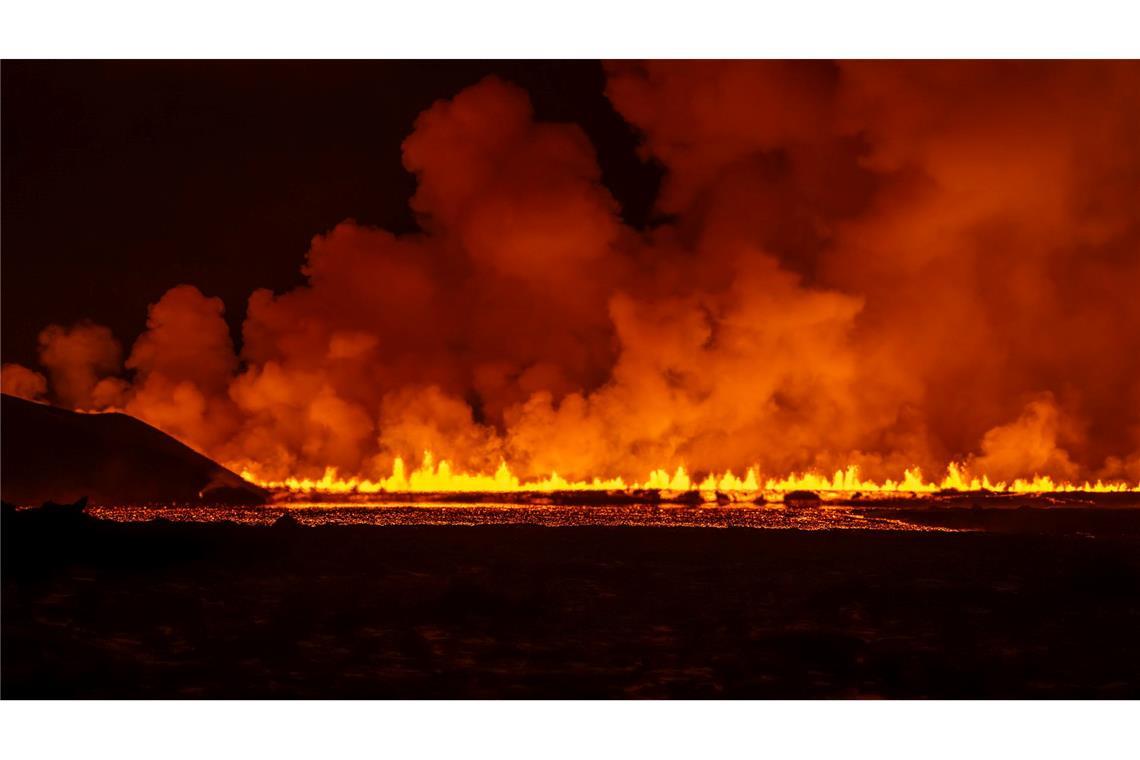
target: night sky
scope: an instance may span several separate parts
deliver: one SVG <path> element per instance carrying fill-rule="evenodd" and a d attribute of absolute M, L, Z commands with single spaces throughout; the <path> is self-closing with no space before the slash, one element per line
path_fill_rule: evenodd
<path fill-rule="evenodd" d="M 403 233 L 417 228 L 407 202 L 415 188 L 413 176 L 401 166 L 401 145 L 420 111 L 493 73 L 529 92 L 538 119 L 578 123 L 597 149 L 603 179 L 620 204 L 625 222 L 640 228 L 648 218 L 661 173 L 655 164 L 637 158 L 635 131 L 616 114 L 604 94 L 605 78 L 599 62 L 4 62 L 3 66 L 2 360 L 35 365 L 37 335 L 48 322 L 68 324 L 84 318 L 107 325 L 128 347 L 145 326 L 146 308 L 175 283 L 189 283 L 225 301 L 227 320 L 237 340 L 249 293 L 259 286 L 281 291 L 303 283 L 300 268 L 311 239 L 347 218 Z"/>

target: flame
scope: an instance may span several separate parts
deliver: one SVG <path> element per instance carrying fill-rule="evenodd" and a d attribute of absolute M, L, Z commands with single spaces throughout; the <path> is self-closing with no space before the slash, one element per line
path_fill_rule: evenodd
<path fill-rule="evenodd" d="M 861 479 L 858 466 L 851 465 L 829 476 L 808 472 L 763 480 L 755 468 L 749 468 L 741 478 L 730 471 L 720 475 L 710 474 L 697 481 L 682 465 L 671 473 L 665 468 L 652 470 L 644 482 L 627 482 L 620 477 L 570 481 L 553 472 L 545 479 L 524 481 L 512 473 L 506 462 L 502 462 L 493 474 L 455 472 L 447 460 L 436 462 L 431 452 L 425 452 L 420 466 L 409 473 L 402 458 L 395 458 L 390 476 L 375 480 L 355 477 L 341 478 L 335 468 L 329 466 L 319 479 L 290 477 L 283 480 L 263 480 L 247 467 L 234 466 L 246 480 L 271 490 L 305 494 L 450 493 L 544 493 L 574 491 L 621 491 L 698 492 L 702 494 L 748 495 L 763 492 L 779 494 L 802 490 L 839 494 L 931 494 L 946 490 L 1028 494 L 1071 492 L 1106 493 L 1140 492 L 1140 483 L 1134 484 L 1098 481 L 1078 484 L 1055 481 L 1048 476 L 993 482 L 987 477 L 970 477 L 962 465 L 951 463 L 940 481 L 926 481 L 918 467 L 906 470 L 900 480 L 873 481 Z"/>

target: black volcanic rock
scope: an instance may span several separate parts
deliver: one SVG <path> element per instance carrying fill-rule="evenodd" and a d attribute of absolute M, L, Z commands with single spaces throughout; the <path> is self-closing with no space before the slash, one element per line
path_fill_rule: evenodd
<path fill-rule="evenodd" d="M 784 495 L 784 503 L 787 507 L 794 508 L 805 508 L 818 507 L 822 501 L 821 497 L 816 493 L 812 491 L 802 490 L 795 490 Z"/>
<path fill-rule="evenodd" d="M 300 524 L 293 515 L 285 514 L 279 517 L 271 526 L 278 529 L 291 529 L 299 527 Z"/>
<path fill-rule="evenodd" d="M 4 395 L 0 404 L 0 489 L 4 501 L 24 505 L 39 504 L 46 501 L 73 502 L 85 496 L 93 504 L 150 503 L 263 503 L 269 494 L 164 433 L 135 418 L 120 413 L 82 414 Z"/>

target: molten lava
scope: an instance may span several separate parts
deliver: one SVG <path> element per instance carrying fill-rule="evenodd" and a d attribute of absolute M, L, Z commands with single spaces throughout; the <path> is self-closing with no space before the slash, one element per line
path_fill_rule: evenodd
<path fill-rule="evenodd" d="M 968 476 L 961 465 L 951 463 L 943 479 L 936 482 L 926 481 L 918 468 L 907 469 L 900 480 L 863 480 L 856 465 L 837 471 L 830 477 L 817 473 L 790 474 L 781 478 L 762 478 L 755 468 L 749 468 L 742 478 L 729 471 L 719 475 L 710 473 L 700 480 L 691 476 L 684 466 L 677 467 L 671 475 L 667 469 L 654 469 L 643 482 L 626 482 L 622 477 L 569 481 L 554 472 L 543 480 L 523 480 L 513 474 L 506 462 L 502 462 L 493 474 L 456 472 L 447 460 L 436 462 L 431 452 L 425 452 L 420 466 L 408 473 L 403 459 L 396 458 L 390 476 L 374 480 L 355 477 L 341 478 L 332 466 L 318 479 L 292 477 L 277 481 L 260 479 L 247 468 L 237 467 L 244 478 L 271 490 L 301 494 L 454 493 L 545 493 L 569 491 L 655 491 L 665 493 L 697 492 L 708 497 L 723 494 L 741 497 L 765 493 L 778 494 L 807 490 L 839 495 L 858 493 L 875 494 L 920 495 L 948 491 L 982 491 L 1019 494 L 1037 494 L 1067 492 L 1107 493 L 1140 492 L 1140 484 L 1089 482 L 1080 483 L 1058 482 L 1047 476 L 993 482 L 985 474 L 981 478 Z"/>

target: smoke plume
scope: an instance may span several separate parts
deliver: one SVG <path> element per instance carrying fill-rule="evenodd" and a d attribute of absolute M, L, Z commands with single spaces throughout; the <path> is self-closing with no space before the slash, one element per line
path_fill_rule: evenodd
<path fill-rule="evenodd" d="M 347 221 L 314 237 L 304 269 L 307 284 L 288 292 L 255 291 L 249 298 L 238 352 L 225 325 L 222 303 L 187 283 L 173 288 L 150 308 L 146 329 L 126 357 L 108 329 L 97 325 L 47 326 L 40 337 L 40 360 L 49 378 L 14 364 L 3 367 L 4 391 L 83 409 L 122 408 L 232 466 L 264 477 L 387 474 L 395 457 L 417 462 L 425 449 L 463 469 L 493 471 L 504 460 L 519 475 L 642 478 L 651 468 L 684 466 L 697 473 L 755 466 L 770 474 L 858 465 L 868 477 L 898 477 L 907 466 L 937 475 L 952 461 L 995 480 L 1026 476 L 1140 479 L 1140 65 L 1124 62 L 654 62 L 609 65 L 607 97 L 639 134 L 643 156 L 664 166 L 656 224 L 645 230 L 625 226 L 586 134 L 576 125 L 537 122 L 525 91 L 491 77 L 422 113 L 403 145 L 404 164 L 419 183 L 411 202 L 422 232 L 405 236 Z"/>

